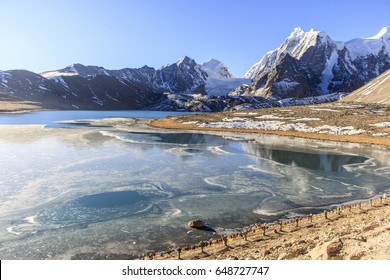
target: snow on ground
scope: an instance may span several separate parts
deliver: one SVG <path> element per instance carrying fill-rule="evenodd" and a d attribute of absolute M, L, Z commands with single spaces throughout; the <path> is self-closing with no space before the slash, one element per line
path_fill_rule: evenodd
<path fill-rule="evenodd" d="M 337 112 L 342 112 L 339 110 L 324 108 L 313 108 L 310 110 L 315 111 L 322 111 Z"/>
<path fill-rule="evenodd" d="M 256 117 L 258 119 L 286 119 L 285 117 L 281 117 L 274 115 L 264 115 Z"/>
<path fill-rule="evenodd" d="M 370 124 L 370 126 L 379 127 L 390 127 L 390 122 L 379 122 L 381 123 Z"/>
<path fill-rule="evenodd" d="M 47 91 L 48 91 L 50 90 L 45 87 L 41 85 L 40 85 L 38 86 L 40 90 Z"/>
<path fill-rule="evenodd" d="M 289 79 L 285 79 L 279 82 L 276 82 L 272 85 L 277 88 L 278 88 L 279 91 L 283 92 L 287 92 L 300 85 L 300 83 L 288 80 Z"/>
<path fill-rule="evenodd" d="M 73 92 L 69 87 L 68 85 L 61 76 L 55 76 L 52 78 L 55 82 L 60 83 L 69 91 L 72 92 L 74 94 L 72 95 L 78 96 L 75 94 Z"/>
<path fill-rule="evenodd" d="M 307 118 L 303 118 L 295 119 L 295 121 L 319 121 L 322 119 L 318 118 L 311 118 L 305 117 Z"/>
<path fill-rule="evenodd" d="M 387 136 L 390 134 L 388 133 L 373 133 L 372 136 L 379 137 L 383 136 Z"/>
<path fill-rule="evenodd" d="M 338 135 L 351 135 L 360 134 L 366 131 L 360 129 L 356 129 L 352 126 L 347 126 L 341 127 L 335 126 L 325 125 L 314 127 L 309 126 L 304 123 L 287 123 L 283 121 L 272 120 L 262 121 L 258 121 L 247 118 L 233 117 L 235 118 L 224 118 L 222 122 L 215 122 L 203 123 L 199 125 L 199 127 L 222 128 L 250 129 L 266 130 L 270 130 L 274 131 L 278 130 L 285 131 L 294 131 L 310 133 L 316 133 Z"/>
<path fill-rule="evenodd" d="M 254 112 L 238 112 L 234 113 L 234 115 L 258 115 L 258 113 Z"/>

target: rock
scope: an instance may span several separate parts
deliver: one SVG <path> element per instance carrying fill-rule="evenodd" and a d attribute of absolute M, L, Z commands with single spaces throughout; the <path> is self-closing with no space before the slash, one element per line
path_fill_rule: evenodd
<path fill-rule="evenodd" d="M 364 228 L 363 229 L 362 231 L 364 232 L 372 230 L 379 226 L 379 224 L 377 223 L 373 223 L 369 225 Z"/>
<path fill-rule="evenodd" d="M 307 251 L 307 247 L 299 247 L 301 248 L 297 248 L 287 253 L 282 254 L 279 256 L 279 260 L 290 260 L 296 258 L 301 255 L 304 255 Z"/>
<path fill-rule="evenodd" d="M 285 260 L 287 255 L 286 253 L 283 253 L 279 255 L 278 260 Z"/>
<path fill-rule="evenodd" d="M 265 250 L 263 254 L 264 257 L 270 255 L 271 253 L 271 251 L 269 250 Z"/>
<path fill-rule="evenodd" d="M 343 246 L 342 242 L 340 241 L 335 241 L 337 242 L 332 242 L 332 243 L 328 245 L 327 250 L 327 254 L 329 258 L 334 257 L 336 257 L 340 252 Z"/>
<path fill-rule="evenodd" d="M 198 220 L 190 220 L 192 221 L 188 222 L 188 226 L 191 228 L 200 228 L 204 227 L 204 222 L 200 219 L 196 219 Z"/>
<path fill-rule="evenodd" d="M 350 256 L 350 260 L 359 260 L 364 256 L 364 252 L 360 252 L 358 253 L 353 254 Z"/>

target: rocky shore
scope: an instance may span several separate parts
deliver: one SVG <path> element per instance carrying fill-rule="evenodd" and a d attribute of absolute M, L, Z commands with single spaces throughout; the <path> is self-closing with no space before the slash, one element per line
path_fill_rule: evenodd
<path fill-rule="evenodd" d="M 325 219 L 325 213 L 301 218 L 296 223 L 296 220 L 277 222 L 268 226 L 264 235 L 263 229 L 259 226 L 253 226 L 247 236 L 246 241 L 244 235 L 228 236 L 226 245 L 222 242 L 214 243 L 203 248 L 203 254 L 199 245 L 195 245 L 195 248 L 183 248 L 180 255 L 180 259 L 197 260 L 197 259 L 216 260 L 230 259 L 235 260 L 361 260 L 385 260 L 390 258 L 390 245 L 388 241 L 390 237 L 390 198 L 382 199 L 377 198 L 371 202 L 367 201 L 361 204 L 346 205 L 327 213 Z M 177 251 L 173 251 L 172 253 L 155 257 L 159 259 L 178 259 Z"/>

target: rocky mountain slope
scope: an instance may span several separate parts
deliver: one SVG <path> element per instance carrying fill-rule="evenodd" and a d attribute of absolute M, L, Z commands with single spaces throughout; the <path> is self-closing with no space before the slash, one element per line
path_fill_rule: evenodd
<path fill-rule="evenodd" d="M 324 32 L 312 30 L 305 32 L 297 27 L 278 48 L 268 53 L 246 73 L 245 77 L 254 81 L 248 88 L 238 88 L 233 94 L 240 92 L 240 95 L 255 96 L 278 99 L 289 98 L 293 97 L 297 98 L 323 95 L 336 92 L 350 92 L 360 87 L 390 68 L 390 28 L 385 27 L 375 36 L 365 39 L 354 39 L 345 43 L 334 41 Z"/>
<path fill-rule="evenodd" d="M 384 73 L 362 87 L 356 90 L 341 100 L 343 102 L 357 102 L 362 103 L 375 104 L 390 105 L 390 69 Z"/>

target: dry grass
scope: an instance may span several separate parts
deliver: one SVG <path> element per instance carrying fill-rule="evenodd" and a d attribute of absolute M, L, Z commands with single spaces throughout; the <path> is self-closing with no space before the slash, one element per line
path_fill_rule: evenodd
<path fill-rule="evenodd" d="M 341 100 L 344 102 L 351 102 L 374 103 L 385 104 L 390 105 L 390 69 L 370 82 L 358 89 L 353 92 Z"/>
<path fill-rule="evenodd" d="M 0 100 L 0 113 L 23 113 L 40 110 L 44 110 L 43 109 L 38 103 L 26 101 L 18 101 Z"/>

